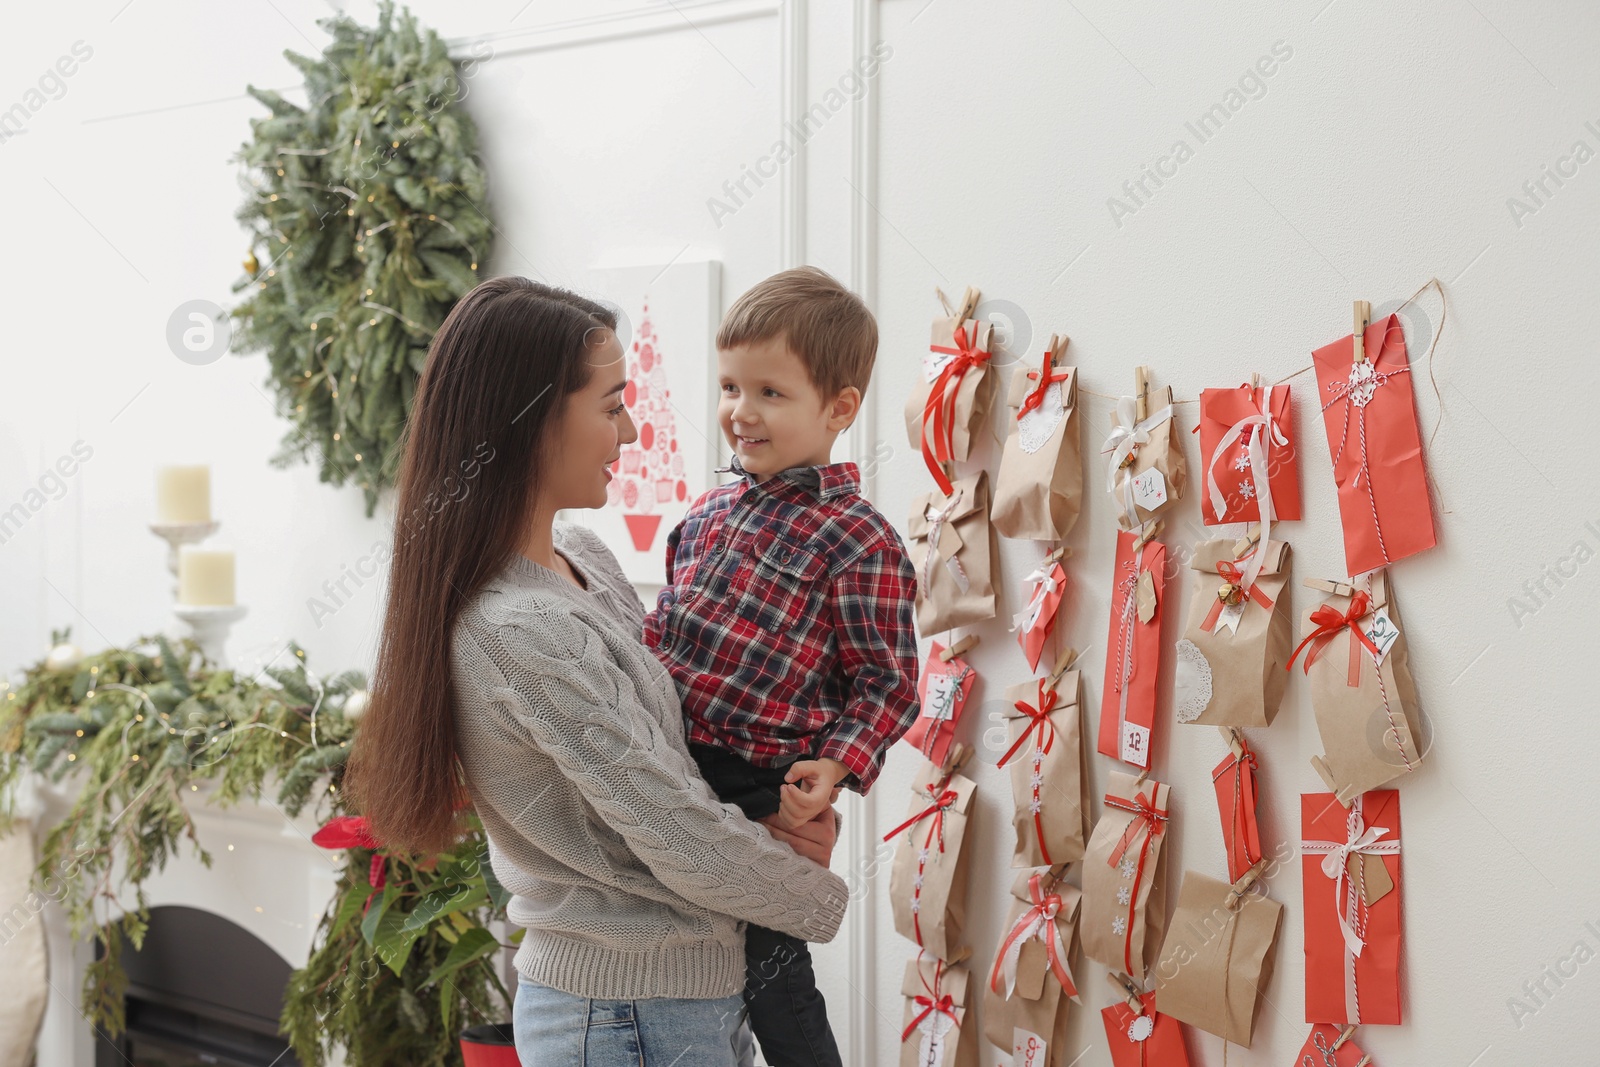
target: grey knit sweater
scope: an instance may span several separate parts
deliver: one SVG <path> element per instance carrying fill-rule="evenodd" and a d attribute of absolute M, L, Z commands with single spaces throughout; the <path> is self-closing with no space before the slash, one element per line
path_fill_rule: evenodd
<path fill-rule="evenodd" d="M 487 831 L 493 872 L 510 892 L 509 919 L 528 931 L 514 962 L 523 976 L 577 996 L 609 999 L 726 997 L 745 986 L 744 921 L 820 943 L 833 938 L 847 905 L 847 888 L 839 877 L 802 857 L 714 796 L 687 753 L 680 704 L 670 675 L 641 641 L 643 606 L 610 550 L 588 529 L 557 522 L 554 545 L 587 583 L 587 591 L 520 555 L 469 603 L 455 628 L 453 646 L 459 749 L 473 799 Z"/>

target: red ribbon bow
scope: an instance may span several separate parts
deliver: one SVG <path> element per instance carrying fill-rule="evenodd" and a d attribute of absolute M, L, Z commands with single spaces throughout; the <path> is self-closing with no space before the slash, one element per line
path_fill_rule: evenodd
<path fill-rule="evenodd" d="M 947 992 L 935 998 L 919 994 L 914 999 L 914 1003 L 924 1009 L 915 1016 L 902 1033 L 902 1043 L 910 1040 L 911 1036 L 925 1018 L 936 1011 L 949 1017 L 954 1025 L 959 1026 L 959 1020 L 953 1010 L 953 997 Z"/>
<path fill-rule="evenodd" d="M 1045 392 L 1049 385 L 1058 382 L 1063 382 L 1070 377 L 1070 370 L 1052 370 L 1054 354 L 1048 346 L 1044 352 L 1041 370 L 1037 372 L 1030 371 L 1028 375 L 1030 379 L 1038 378 L 1037 382 L 1024 398 L 1017 415 L 1019 421 L 1030 411 L 1042 405 Z"/>
<path fill-rule="evenodd" d="M 1168 817 L 1168 812 L 1155 806 L 1152 798 L 1138 792 L 1133 799 L 1129 800 L 1109 794 L 1105 798 L 1105 803 L 1109 806 L 1133 813 L 1135 817 L 1130 822 L 1109 859 L 1108 865 L 1115 866 L 1119 864 L 1139 832 L 1146 831 L 1146 843 L 1163 833 Z"/>
<path fill-rule="evenodd" d="M 1217 573 L 1227 581 L 1237 586 L 1242 586 L 1244 575 L 1243 570 L 1237 566 L 1237 562 L 1219 561 L 1217 565 Z M 1247 588 L 1241 588 L 1241 598 L 1246 601 L 1253 601 L 1270 611 L 1274 602 L 1261 589 L 1257 583 L 1253 583 Z M 1206 617 L 1200 628 L 1208 633 L 1213 631 L 1225 605 L 1221 599 L 1216 599 Z"/>
<path fill-rule="evenodd" d="M 1353 688 L 1360 684 L 1360 647 L 1365 646 L 1375 659 L 1379 654 L 1378 649 L 1358 624 L 1358 620 L 1370 611 L 1370 595 L 1364 591 L 1356 591 L 1352 597 L 1348 609 L 1342 613 L 1330 604 L 1321 605 L 1311 613 L 1310 620 L 1317 626 L 1295 649 L 1285 669 L 1290 669 L 1302 650 L 1306 650 L 1302 671 L 1308 675 L 1310 667 L 1324 649 L 1340 631 L 1348 627 L 1352 633 L 1348 673 L 1348 685 Z"/>
<path fill-rule="evenodd" d="M 938 796 L 930 806 L 885 834 L 883 840 L 887 841 L 931 815 L 935 816 L 934 826 L 930 827 L 928 842 L 931 842 L 935 829 L 939 830 L 940 852 L 944 850 L 942 827 L 944 811 L 957 800 L 958 794 L 953 790 L 947 789 Z"/>
<path fill-rule="evenodd" d="M 997 767 L 1002 769 L 1015 756 L 1029 737 L 1037 734 L 1036 746 L 1046 754 L 1051 750 L 1056 731 L 1048 716 L 1058 703 L 1059 696 L 1055 689 L 1050 687 L 1048 679 L 1040 678 L 1038 682 L 1039 688 L 1037 707 L 1029 705 L 1026 701 L 1016 701 L 1014 707 L 1032 720 L 998 762 Z"/>
<path fill-rule="evenodd" d="M 941 463 L 953 462 L 955 409 L 961 383 L 968 371 L 986 364 L 992 356 L 990 352 L 973 347 L 976 337 L 969 343 L 964 323 L 954 330 L 955 348 L 943 346 L 930 346 L 931 351 L 955 355 L 946 364 L 933 384 L 923 413 L 924 427 L 921 443 L 925 461 L 936 483 L 947 497 L 953 490 L 953 484 L 943 471 Z"/>

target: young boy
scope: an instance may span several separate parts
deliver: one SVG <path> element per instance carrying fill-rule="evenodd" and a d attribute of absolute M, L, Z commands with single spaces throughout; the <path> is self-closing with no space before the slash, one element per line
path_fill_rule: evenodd
<path fill-rule="evenodd" d="M 875 360 L 878 328 L 864 304 L 824 271 L 806 266 L 761 281 L 737 300 L 718 331 L 719 423 L 734 456 L 729 470 L 739 479 L 700 496 L 667 541 L 666 585 L 645 622 L 645 638 L 677 682 L 692 754 L 718 798 L 740 807 L 749 818 L 792 827 L 823 813 L 840 785 L 865 794 L 881 769 L 886 751 L 910 726 L 917 713 L 918 656 L 913 624 L 916 578 L 903 544 L 889 522 L 860 496 L 857 465 L 829 462 L 833 442 L 858 414 Z M 804 941 L 751 925 L 747 930 L 746 994 L 752 1027 L 772 1067 L 841 1063 Z"/>

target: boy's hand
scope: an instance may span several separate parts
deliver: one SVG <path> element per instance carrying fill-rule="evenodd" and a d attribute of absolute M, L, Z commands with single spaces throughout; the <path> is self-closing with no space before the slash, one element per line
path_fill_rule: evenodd
<path fill-rule="evenodd" d="M 838 794 L 838 783 L 850 773 L 849 768 L 838 760 L 824 758 L 816 760 L 800 760 L 792 763 L 787 773 L 785 784 L 780 787 L 780 809 L 777 822 L 786 829 L 794 829 L 814 819 L 829 807 Z"/>
<path fill-rule="evenodd" d="M 837 812 L 829 810 L 811 821 L 796 828 L 791 832 L 780 825 L 781 815 L 776 813 L 757 821 L 767 826 L 775 840 L 788 843 L 800 855 L 825 868 L 830 866 L 832 850 L 836 842 L 840 824 Z"/>

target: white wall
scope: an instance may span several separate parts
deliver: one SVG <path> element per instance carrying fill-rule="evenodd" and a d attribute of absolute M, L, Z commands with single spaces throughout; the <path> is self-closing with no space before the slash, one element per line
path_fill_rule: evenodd
<path fill-rule="evenodd" d="M 872 477 L 873 498 L 897 521 L 930 480 L 902 436 L 899 412 L 935 309 L 932 288 L 974 285 L 1025 310 L 1035 337 L 1066 331 L 1086 389 L 1125 392 L 1139 362 L 1185 397 L 1258 371 L 1275 378 L 1306 365 L 1310 349 L 1347 332 L 1351 298 L 1393 304 L 1436 275 L 1452 299 L 1437 359 L 1443 422 L 1428 457 L 1440 490 L 1440 547 L 1397 568 L 1396 579 L 1434 749 L 1404 785 L 1407 1026 L 1362 1031 L 1377 1064 L 1586 1063 L 1599 1032 L 1600 980 L 1586 966 L 1559 986 L 1542 975 L 1583 941 L 1600 949 L 1600 871 L 1582 803 L 1596 737 L 1580 672 L 1594 635 L 1595 577 L 1575 560 L 1600 548 L 1600 503 L 1584 465 L 1600 440 L 1585 403 L 1597 384 L 1585 350 L 1598 325 L 1592 292 L 1600 197 L 1592 160 L 1519 219 L 1506 202 L 1582 141 L 1600 150 L 1600 72 L 1591 59 L 1600 15 L 1574 0 L 1531 8 L 1502 0 L 1377 6 L 1344 1 L 1146 6 L 951 0 L 812 0 L 780 8 L 764 0 L 424 3 L 416 11 L 463 49 L 484 38 L 496 49 L 473 86 L 502 238 L 493 267 L 563 282 L 598 264 L 709 255 L 725 263 L 724 302 L 774 268 L 812 260 L 855 284 L 878 309 L 884 339 L 873 409 L 838 457 L 894 448 Z M 260 356 L 193 368 L 173 359 L 162 338 L 172 308 L 199 296 L 225 305 L 244 250 L 232 154 L 258 109 L 241 87 L 295 85 L 281 49 L 313 50 L 326 7 L 303 0 L 237 5 L 110 0 L 87 7 L 33 5 L 0 44 L 0 108 L 80 39 L 95 54 L 0 152 L 7 252 L 0 265 L 7 335 L 0 414 L 0 507 L 9 507 L 79 437 L 95 455 L 0 551 L 0 663 L 17 665 L 41 655 L 50 626 L 68 623 L 91 649 L 167 625 L 163 545 L 148 533 L 154 465 L 185 454 L 214 464 L 217 512 L 242 561 L 235 657 L 297 637 L 321 670 L 369 660 L 381 580 L 317 629 L 304 602 L 385 535 L 385 521 L 363 519 L 359 493 L 320 486 L 310 470 L 266 467 L 283 427 L 259 392 Z M 881 878 L 865 878 L 876 837 L 901 811 L 914 760 L 897 752 L 872 799 L 855 805 L 838 864 L 870 892 L 837 942 L 816 950 L 836 1024 L 855 1064 L 893 1062 L 900 1020 L 899 975 L 909 946 L 892 932 Z M 718 227 L 705 203 L 780 137 L 780 119 L 817 102 L 879 37 L 894 50 L 861 103 L 845 101 L 802 153 Z M 1168 872 L 1222 870 L 1207 776 L 1221 741 L 1168 724 L 1156 771 L 1177 790 Z M 1320 750 L 1302 687 L 1294 684 L 1276 725 L 1253 735 L 1263 760 L 1263 835 L 1293 840 L 1298 793 L 1322 788 L 1306 759 Z M 1098 708 L 1113 517 L 1094 492 L 1074 536 L 1068 641 L 1086 649 L 1088 707 Z M 1289 908 L 1254 1047 L 1235 1062 L 1287 1063 L 1302 1041 L 1299 876 L 1289 869 L 1270 888 Z M 1334 493 L 1306 385 L 1297 379 L 1306 521 L 1285 525 L 1300 576 L 1341 570 Z M 972 929 L 980 960 L 997 944 L 1010 847 L 1006 782 L 982 753 Z M 1215 137 L 1200 145 L 1185 128 L 1281 40 L 1293 53 Z M 1110 999 L 1098 965 L 1082 962 L 1069 1059 L 1108 1064 L 1096 1010 Z M 1181 137 L 1194 156 L 1118 226 L 1106 202 Z M 981 628 L 979 711 L 1025 673 L 999 622 Z M 1012 542 L 1001 552 L 1008 617 L 1037 548 Z M 1507 1001 L 1543 979 L 1542 1006 L 1515 1022 Z M 1108 402 L 1086 398 L 1086 438 L 1097 443 Z M 1528 581 L 1547 583 L 1536 613 L 1512 613 Z M 1441 407 L 1419 375 L 1418 404 L 1429 428 Z M 1217 1040 L 1191 1040 L 1194 1062 L 1221 1063 Z M 1198 523 L 1192 496 L 1171 526 Z"/>

